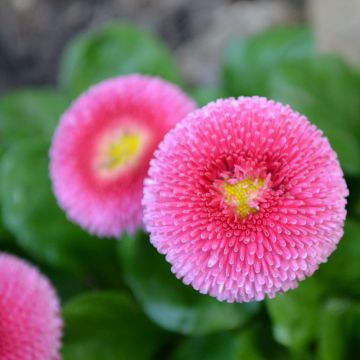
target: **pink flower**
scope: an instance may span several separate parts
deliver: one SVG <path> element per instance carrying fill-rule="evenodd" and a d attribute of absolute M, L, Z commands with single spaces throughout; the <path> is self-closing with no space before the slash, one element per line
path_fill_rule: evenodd
<path fill-rule="evenodd" d="M 93 87 L 75 101 L 62 118 L 55 134 L 50 152 L 50 172 L 54 192 L 60 205 L 66 212 L 69 218 L 90 232 L 102 236 L 120 236 L 124 230 L 132 232 L 142 224 L 142 213 L 141 200 L 143 192 L 143 183 L 153 151 L 166 133 L 180 120 L 195 107 L 194 103 L 177 87 L 158 78 L 139 75 L 129 75 L 105 81 Z"/>
<path fill-rule="evenodd" d="M 148 178 L 145 182 L 144 199 L 144 221 L 151 234 L 151 242 L 167 259 L 177 277 L 201 292 L 229 302 L 261 300 L 266 296 L 273 297 L 276 293 L 297 287 L 297 282 L 312 274 L 321 262 L 325 262 L 336 246 L 343 233 L 347 188 L 336 155 L 320 131 L 303 116 L 293 111 L 287 106 L 259 97 L 220 100 L 190 114 L 165 137 L 151 162 Z"/>
<path fill-rule="evenodd" d="M 13 256 L 2 253 L 0 253 L 0 360 L 54 360 L 59 358 L 60 341 L 62 330 L 62 322 L 59 315 L 59 304 L 57 296 L 49 282 L 36 268 L 25 262 Z"/>

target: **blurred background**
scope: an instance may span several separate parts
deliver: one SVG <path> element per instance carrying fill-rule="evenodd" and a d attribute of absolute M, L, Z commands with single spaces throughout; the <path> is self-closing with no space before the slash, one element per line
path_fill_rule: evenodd
<path fill-rule="evenodd" d="M 360 63 L 360 38 L 359 34 L 360 0 L 339 1 L 333 0 L 159 0 L 1 0 L 0 9 L 0 93 L 20 86 L 54 84 L 60 57 L 67 42 L 76 34 L 83 30 L 99 26 L 112 20 L 124 20 L 138 25 L 143 29 L 157 33 L 168 45 L 175 54 L 182 73 L 188 82 L 203 85 L 214 84 L 218 71 L 222 52 L 230 39 L 243 37 L 275 26 L 293 24 L 309 24 L 314 31 L 317 47 L 322 51 L 339 53 L 354 65 Z"/>
<path fill-rule="evenodd" d="M 64 360 L 144 360 L 148 359 L 195 360 L 256 360 L 261 359 L 330 360 L 359 359 L 360 350 L 360 0 L 238 0 L 0 0 L 0 251 L 11 252 L 36 264 L 55 286 L 61 300 L 65 325 L 62 354 Z M 281 101 L 308 116 L 309 120 L 323 130 L 338 155 L 350 190 L 344 236 L 337 249 L 312 277 L 300 283 L 297 289 L 259 303 L 241 304 L 221 303 L 184 285 L 171 274 L 169 266 L 150 244 L 146 234 L 140 233 L 133 237 L 125 236 L 121 240 L 97 239 L 68 221 L 55 201 L 48 176 L 48 151 L 53 133 L 61 114 L 83 90 L 105 78 L 133 72 L 158 75 L 179 85 L 201 105 L 220 97 L 247 95 L 261 95 Z"/>

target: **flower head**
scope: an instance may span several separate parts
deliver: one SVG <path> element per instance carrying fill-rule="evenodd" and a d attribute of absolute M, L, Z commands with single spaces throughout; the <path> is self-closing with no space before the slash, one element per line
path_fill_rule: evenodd
<path fill-rule="evenodd" d="M 266 296 L 273 297 L 277 292 L 296 287 L 298 281 L 310 276 L 335 248 L 343 233 L 347 188 L 336 155 L 320 131 L 303 116 L 293 111 L 287 106 L 259 97 L 241 97 L 237 99 L 219 100 L 191 113 L 165 137 L 150 164 L 149 177 L 145 182 L 144 199 L 144 222 L 151 234 L 151 242 L 166 258 L 172 265 L 172 271 L 186 283 L 203 293 L 207 293 L 221 300 L 242 302 L 262 299 Z"/>
<path fill-rule="evenodd" d="M 0 358 L 3 360 L 18 360 L 22 359 L 51 360 L 57 359 L 60 346 L 60 341 L 62 330 L 62 322 L 59 315 L 59 304 L 57 296 L 49 282 L 36 268 L 25 262 L 13 256 L 2 253 L 0 253 Z"/>
<path fill-rule="evenodd" d="M 50 172 L 54 191 L 60 205 L 66 212 L 70 219 L 79 224 L 90 232 L 102 236 L 119 236 L 125 230 L 132 232 L 142 223 L 142 211 L 141 204 L 143 181 L 148 169 L 148 165 L 153 152 L 164 135 L 189 112 L 194 109 L 194 103 L 176 86 L 154 77 L 135 75 L 129 75 L 105 81 L 93 87 L 75 101 L 68 111 L 64 114 L 56 131 L 50 153 Z"/>

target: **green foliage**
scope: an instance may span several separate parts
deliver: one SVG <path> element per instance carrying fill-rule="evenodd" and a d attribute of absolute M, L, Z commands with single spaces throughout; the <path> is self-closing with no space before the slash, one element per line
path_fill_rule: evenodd
<path fill-rule="evenodd" d="M 150 359 L 164 339 L 165 334 L 158 328 L 150 322 L 136 305 L 126 294 L 119 292 L 93 292 L 95 293 L 84 294 L 75 298 L 65 305 L 63 312 L 64 320 L 66 325 L 63 352 L 63 360 L 141 360 Z"/>
<path fill-rule="evenodd" d="M 330 299 L 325 305 L 321 313 L 321 316 L 319 322 L 319 360 L 340 360 L 352 357 L 347 350 L 347 344 L 350 338 L 351 330 L 354 320 L 359 322 L 359 316 L 357 319 L 352 316 L 356 316 L 354 304 L 346 300 Z"/>
<path fill-rule="evenodd" d="M 63 94 L 50 89 L 33 89 L 20 90 L 6 95 L 0 98 L 0 161 L 6 148 L 23 141 L 34 139 L 49 143 L 61 113 L 63 112 L 70 102 L 69 98 Z M 9 233 L 4 226 L 0 218 L 0 238 L 9 238 Z M 0 204 L 1 202 L 1 193 L 0 195 Z"/>
<path fill-rule="evenodd" d="M 28 89 L 11 93 L 0 98 L 0 146 L 10 146 L 15 143 L 30 139 L 43 140 L 49 144 L 60 115 L 66 108 L 70 102 L 68 97 L 51 89 Z"/>
<path fill-rule="evenodd" d="M 271 30 L 245 39 L 235 40 L 225 53 L 220 86 L 210 88 L 198 87 L 188 90 L 201 106 L 220 97 L 246 95 L 264 95 L 284 102 L 304 114 L 325 133 L 338 155 L 347 177 L 350 193 L 345 235 L 326 264 L 322 264 L 314 276 L 299 284 L 298 288 L 261 303 L 241 304 L 221 303 L 186 286 L 172 274 L 168 262 L 150 245 L 148 236 L 141 231 L 133 236 L 126 235 L 120 241 L 100 239 L 89 235 L 68 220 L 52 194 L 48 171 L 48 151 L 54 129 L 62 112 L 78 94 L 93 84 L 108 77 L 135 72 L 156 75 L 182 85 L 175 61 L 157 38 L 127 24 L 112 24 L 79 36 L 69 44 L 61 61 L 59 80 L 61 90 L 33 89 L 17 91 L 0 98 L 0 250 L 16 254 L 33 262 L 49 277 L 59 293 L 62 301 L 69 301 L 64 305 L 65 332 L 63 352 L 64 360 L 170 359 L 174 360 L 297 359 L 334 360 L 356 358 L 360 339 L 360 269 L 359 265 L 360 249 L 360 73 L 350 68 L 338 57 L 317 55 L 311 33 L 308 29 L 295 27 Z"/>
<path fill-rule="evenodd" d="M 151 246 L 146 235 L 139 231 L 136 237 L 125 236 L 119 243 L 119 254 L 123 268 L 125 280 L 137 299 L 142 305 L 145 311 L 152 320 L 167 329 L 185 334 L 204 334 L 222 330 L 232 329 L 244 325 L 258 309 L 258 304 L 228 304 L 219 302 L 213 298 L 200 294 L 190 287 L 186 286 L 171 273 L 169 264 L 167 264 L 163 256 L 157 253 L 155 249 Z"/>
<path fill-rule="evenodd" d="M 350 215 L 356 220 L 359 221 L 360 219 L 360 185 L 359 187 L 360 177 L 348 176 L 347 175 L 346 180 L 350 195 L 348 198 L 347 210 Z"/>
<path fill-rule="evenodd" d="M 14 234 L 19 245 L 34 257 L 50 264 L 86 274 L 87 272 L 96 270 L 99 274 L 112 273 L 111 267 L 117 264 L 114 253 L 115 247 L 115 241 L 100 240 L 87 234 L 78 227 L 67 220 L 64 213 L 58 206 L 52 193 L 50 181 L 48 177 L 48 164 L 47 145 L 30 142 L 26 142 L 22 144 L 13 145 L 7 152 L 2 160 L 0 177 L 1 183 L 2 213 L 4 223 L 10 231 Z"/>
<path fill-rule="evenodd" d="M 294 27 L 292 28 L 280 28 L 265 32 L 243 39 L 233 41 L 225 52 L 223 70 L 223 85 L 225 92 L 228 96 L 250 96 L 254 95 L 268 96 L 269 92 L 268 85 L 268 80 L 274 68 L 279 64 L 290 59 L 302 59 L 310 55 L 314 54 L 314 47 L 312 35 L 308 29 Z"/>
<path fill-rule="evenodd" d="M 205 336 L 189 338 L 185 340 L 176 348 L 175 352 L 171 358 L 171 360 L 181 360 L 185 359 L 190 360 L 233 360 L 244 359 L 259 360 L 263 359 L 258 349 L 254 339 L 255 334 L 251 331 L 247 331 L 243 332 L 224 332 Z"/>
<path fill-rule="evenodd" d="M 321 360 L 337 360 L 351 358 L 351 342 L 352 336 L 359 340 L 360 334 L 359 330 L 356 326 L 360 320 L 360 303 L 356 300 L 334 297 L 338 292 L 336 288 L 341 279 L 341 267 L 337 267 L 338 275 L 331 280 L 334 285 L 323 281 L 324 272 L 322 268 L 318 273 L 300 284 L 297 289 L 277 296 L 273 299 L 265 301 L 272 321 L 274 337 L 277 341 L 291 350 L 294 359 L 312 358 L 312 344 L 318 344 L 317 351 L 317 358 Z M 351 238 L 351 230 L 346 235 Z M 342 278 L 346 278 L 347 274 L 343 274 Z M 322 266 L 329 269 L 329 265 Z M 344 257 L 344 253 L 338 257 Z M 333 256 L 337 254 L 336 250 Z"/>
<path fill-rule="evenodd" d="M 267 300 L 266 302 L 269 313 L 273 323 L 274 338 L 281 344 L 290 347 L 292 351 L 302 353 L 317 334 L 318 311 L 323 289 L 316 277 L 312 277 L 299 285 L 298 289 L 282 294 L 277 295 L 274 299 Z"/>
<path fill-rule="evenodd" d="M 320 267 L 319 274 L 323 282 L 326 281 L 333 292 L 339 295 L 345 294 L 356 297 L 356 296 L 360 296 L 360 271 L 359 267 L 360 251 L 360 223 L 350 219 L 345 222 L 345 233 L 338 246 L 337 250 L 329 257 L 328 262 Z"/>
<path fill-rule="evenodd" d="M 132 73 L 134 72 L 160 76 L 172 82 L 179 83 L 180 79 L 176 65 L 168 50 L 158 39 L 147 32 L 138 29 L 128 24 L 120 23 L 115 23 L 106 26 L 99 30 L 82 34 L 70 43 L 61 61 L 59 82 L 61 86 L 72 94 L 76 95 L 88 88 L 90 85 L 110 77 Z"/>
<path fill-rule="evenodd" d="M 359 113 L 360 107 L 360 81 L 344 62 L 337 58 L 326 56 L 299 60 L 284 63 L 273 72 L 270 82 L 270 97 L 290 105 L 296 110 L 307 116 L 309 120 L 321 129 L 328 138 L 332 146 L 337 153 L 344 170 L 349 174 L 360 175 L 360 117 Z"/>

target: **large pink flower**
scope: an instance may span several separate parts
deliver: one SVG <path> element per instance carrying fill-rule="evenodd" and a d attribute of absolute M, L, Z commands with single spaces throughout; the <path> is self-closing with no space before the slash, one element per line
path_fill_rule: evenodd
<path fill-rule="evenodd" d="M 52 287 L 46 278 L 40 274 L 38 270 L 29 264 L 13 256 L 2 253 L 0 253 L 0 360 L 54 360 L 59 358 L 59 352 L 62 324 L 59 313 L 59 303 L 56 295 Z"/>
<path fill-rule="evenodd" d="M 343 233 L 346 197 L 348 193 L 336 155 L 320 131 L 303 116 L 293 111 L 287 106 L 259 97 L 220 100 L 190 114 L 167 135 L 156 152 L 151 164 L 144 191 L 145 223 L 151 234 L 151 241 L 172 265 L 172 271 L 187 284 L 191 285 L 202 293 L 207 293 L 221 300 L 242 302 L 262 299 L 267 295 L 272 298 L 275 293 L 297 287 L 298 281 L 310 276 L 335 248 Z"/>
<path fill-rule="evenodd" d="M 63 116 L 54 137 L 50 155 L 51 161 L 50 170 L 54 191 L 60 205 L 66 211 L 69 218 L 92 233 L 103 236 L 119 236 L 125 230 L 132 232 L 142 224 L 142 215 L 141 200 L 143 192 L 143 181 L 147 173 L 149 161 L 156 147 L 166 133 L 180 120 L 195 107 L 194 103 L 177 87 L 158 78 L 138 75 L 129 75 L 105 81 L 93 87 L 74 102 L 70 108 Z"/>

